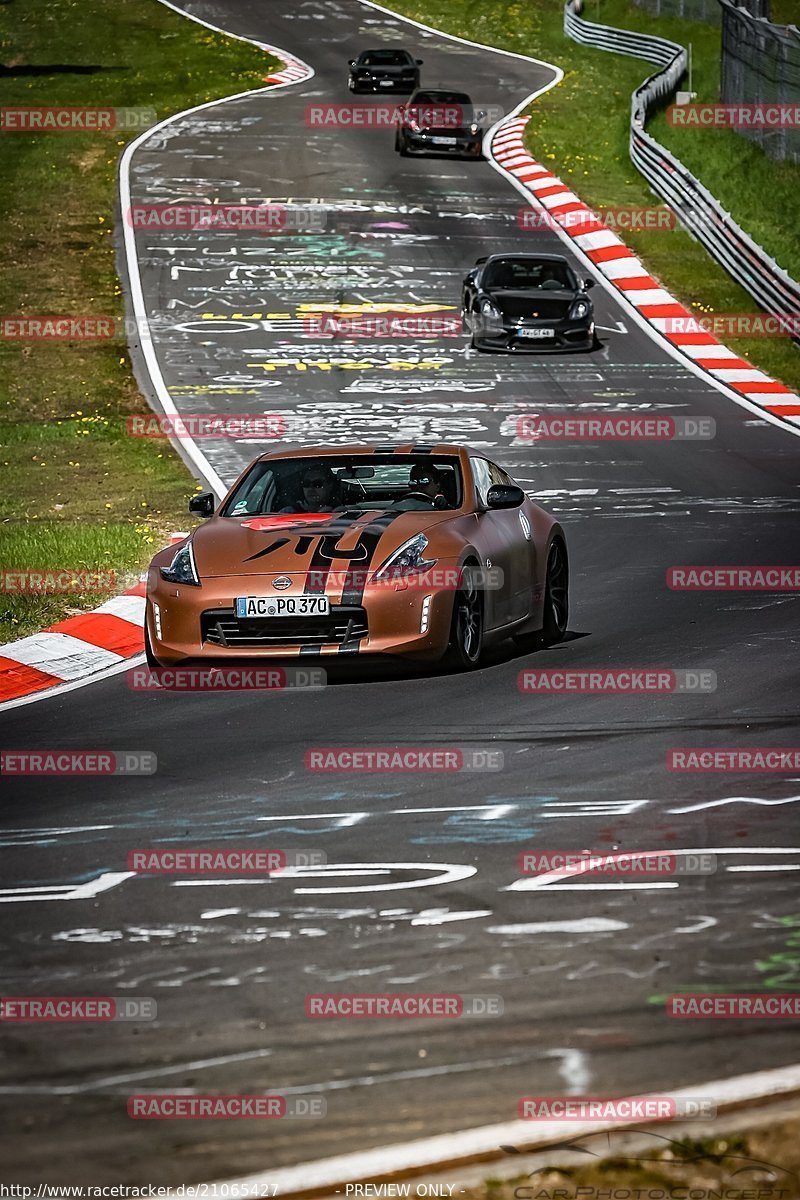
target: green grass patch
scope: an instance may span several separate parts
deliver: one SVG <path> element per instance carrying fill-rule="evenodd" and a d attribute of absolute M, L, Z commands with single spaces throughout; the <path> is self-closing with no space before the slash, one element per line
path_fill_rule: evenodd
<path fill-rule="evenodd" d="M 195 485 L 169 443 L 125 436 L 125 417 L 149 411 L 134 382 L 125 342 L 0 342 L 0 455 L 4 484 L 0 507 L 0 561 L 4 565 L 76 569 L 101 565 L 97 556 L 111 554 L 119 571 L 138 568 L 171 530 L 187 526 L 186 502 Z M 208 100 L 263 86 L 279 61 L 251 46 L 217 34 L 182 17 L 155 0 L 80 0 L 18 0 L 0 8 L 0 104 L 4 106 L 135 107 L 156 109 L 157 119 Z M 6 133 L 0 139 L 0 208 L 4 232 L 0 254 L 0 313 L 7 315 L 100 315 L 122 318 L 123 307 L 112 242 L 118 156 L 135 133 L 101 132 Z M 0 597 L 0 642 L 8 641 L 98 602 L 96 593 L 84 596 Z"/>
<path fill-rule="evenodd" d="M 563 0 L 425 0 L 397 0 L 393 5 L 399 12 L 444 31 L 558 64 L 565 72 L 563 81 L 533 102 L 525 139 L 531 154 L 550 167 L 591 207 L 654 206 L 660 203 L 631 162 L 628 154 L 630 94 L 655 68 L 644 61 L 583 47 L 563 35 Z M 730 131 L 704 133 L 711 146 L 703 146 L 685 131 L 669 127 L 660 114 L 648 126 L 725 205 L 739 223 L 797 279 L 800 274 L 800 167 L 772 162 L 745 139 Z M 683 231 L 624 232 L 623 237 L 666 288 L 699 313 L 759 313 L 752 299 L 714 262 L 702 246 Z M 587 0 L 583 13 L 587 20 L 660 35 L 693 47 L 693 86 L 700 100 L 718 99 L 720 28 L 677 19 L 656 18 L 625 0 Z M 800 350 L 787 338 L 726 338 L 731 348 L 796 391 L 800 386 Z"/>
<path fill-rule="evenodd" d="M 162 541 L 148 524 L 100 522 L 83 525 L 60 521 L 41 520 L 34 523 L 8 522 L 2 527 L 3 571 L 25 573 L 24 582 L 28 584 L 35 573 L 49 576 L 38 585 L 43 590 L 17 593 L 12 588 L 20 586 L 20 576 L 8 578 L 8 590 L 0 592 L 0 627 L 8 640 L 51 625 L 68 616 L 95 607 L 111 596 L 133 585 L 139 576 L 142 560 L 157 549 Z M 71 574 L 65 578 L 65 567 Z"/>
<path fill-rule="evenodd" d="M 776 24 L 792 24 L 796 26 L 800 25 L 800 11 L 798 13 L 797 0 L 771 0 L 770 11 L 770 20 Z"/>

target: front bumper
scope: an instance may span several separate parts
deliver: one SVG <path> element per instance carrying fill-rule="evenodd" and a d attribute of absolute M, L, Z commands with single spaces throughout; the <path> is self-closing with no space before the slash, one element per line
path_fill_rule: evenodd
<path fill-rule="evenodd" d="M 292 587 L 278 593 L 271 587 L 274 575 L 227 577 L 204 580 L 200 588 L 164 582 L 157 570 L 151 568 L 147 592 L 146 620 L 153 653 L 165 666 L 191 659 L 218 661 L 248 659 L 351 655 L 398 655 L 431 660 L 443 656 L 449 641 L 454 598 L 453 590 L 397 583 L 367 583 L 360 598 L 330 593 L 330 618 L 265 618 L 238 621 L 233 610 L 236 596 L 303 596 L 306 579 L 304 574 L 292 576 Z M 456 570 L 458 564 L 439 561 L 438 567 Z"/>
<path fill-rule="evenodd" d="M 501 329 L 484 328 L 474 333 L 475 344 L 482 348 L 512 353 L 533 353 L 590 350 L 594 347 L 595 337 L 594 321 L 582 320 L 565 320 L 552 322 L 527 323 L 523 325 L 504 323 Z M 550 337 L 529 337 L 519 333 L 520 328 L 552 330 Z"/>
<path fill-rule="evenodd" d="M 383 93 L 400 92 L 407 93 L 413 91 L 418 84 L 418 80 L 413 77 L 404 79 L 399 77 L 388 79 L 362 78 L 358 76 L 352 76 L 353 84 L 355 89 L 360 92 Z"/>
<path fill-rule="evenodd" d="M 461 156 L 476 157 L 481 156 L 483 134 L 469 135 L 444 133 L 440 134 L 416 133 L 405 129 L 403 136 L 407 152 L 414 154 L 433 154 L 437 155 L 450 154 Z M 443 144 L 434 140 L 445 137 L 453 138 L 454 144 Z"/>

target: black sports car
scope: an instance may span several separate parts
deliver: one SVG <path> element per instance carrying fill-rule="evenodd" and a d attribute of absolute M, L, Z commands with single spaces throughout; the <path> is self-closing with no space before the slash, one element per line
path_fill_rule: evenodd
<path fill-rule="evenodd" d="M 402 156 L 414 154 L 454 154 L 459 156 L 480 157 L 485 132 L 484 123 L 487 113 L 483 110 L 475 109 L 469 96 L 462 92 L 424 89 L 415 91 L 399 112 L 395 148 Z"/>
<path fill-rule="evenodd" d="M 420 79 L 419 67 L 424 64 L 421 59 L 415 60 L 408 51 L 395 49 L 376 49 L 362 52 L 358 58 L 349 62 L 348 88 L 353 92 L 389 92 L 394 90 L 410 92 L 419 87 Z"/>
<path fill-rule="evenodd" d="M 595 346 L 594 314 L 592 302 L 585 290 L 595 285 L 593 279 L 581 280 L 565 258 L 561 255 L 528 253 L 515 255 L 499 254 L 479 259 L 463 281 L 462 306 L 462 324 L 464 331 L 471 334 L 471 346 L 477 349 L 513 351 L 588 350 Z"/>

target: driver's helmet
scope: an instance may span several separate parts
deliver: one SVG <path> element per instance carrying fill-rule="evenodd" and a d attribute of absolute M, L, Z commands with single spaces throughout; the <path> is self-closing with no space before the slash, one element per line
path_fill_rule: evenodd
<path fill-rule="evenodd" d="M 432 466 L 421 463 L 416 463 L 412 468 L 410 473 L 409 480 L 411 487 L 420 486 L 424 486 L 434 481 L 440 491 L 442 481 L 440 473 Z"/>

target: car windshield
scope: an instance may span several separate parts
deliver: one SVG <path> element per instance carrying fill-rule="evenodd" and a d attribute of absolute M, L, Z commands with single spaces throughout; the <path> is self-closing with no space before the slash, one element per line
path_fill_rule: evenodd
<path fill-rule="evenodd" d="M 556 290 L 577 290 L 577 281 L 567 262 L 551 259 L 509 259 L 496 260 L 488 266 L 483 283 L 485 288 L 496 290 L 533 289 Z"/>
<path fill-rule="evenodd" d="M 460 464 L 456 455 L 353 455 L 332 455 L 260 460 L 253 464 L 224 507 L 222 516 L 238 518 L 265 514 L 381 510 L 407 507 L 416 508 L 457 509 L 463 493 Z"/>
<path fill-rule="evenodd" d="M 463 106 L 471 106 L 472 102 L 469 94 L 457 92 L 435 90 L 437 91 L 419 91 L 415 93 L 410 102 L 412 104 L 455 104 Z"/>
<path fill-rule="evenodd" d="M 371 66 L 402 66 L 407 65 L 410 61 L 410 56 L 406 51 L 388 50 L 379 50 L 364 53 L 359 61 L 362 65 Z"/>

